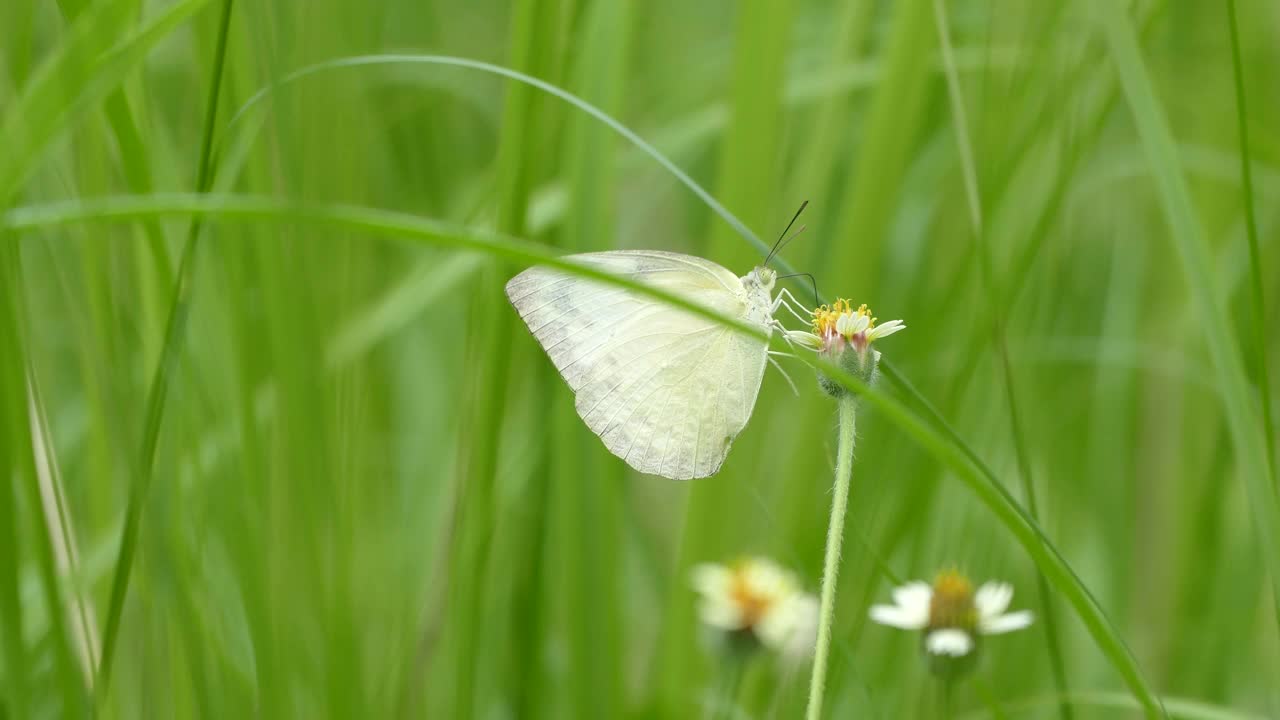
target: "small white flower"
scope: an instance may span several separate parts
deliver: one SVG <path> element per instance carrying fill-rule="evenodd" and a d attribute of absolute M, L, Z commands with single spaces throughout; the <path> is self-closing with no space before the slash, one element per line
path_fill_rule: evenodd
<path fill-rule="evenodd" d="M 975 651 L 980 636 L 1006 633 L 1029 626 L 1034 621 L 1031 611 L 1006 612 L 1013 595 L 1012 585 L 1001 582 L 986 582 L 975 591 L 968 579 L 953 570 L 940 573 L 933 585 L 920 581 L 913 581 L 893 590 L 894 605 L 874 605 L 870 610 L 870 618 L 878 623 L 903 629 L 924 631 L 923 646 L 928 655 L 940 658 L 965 658 Z"/>
<path fill-rule="evenodd" d="M 822 349 L 827 352 L 839 353 L 847 346 L 851 346 L 860 353 L 865 353 L 873 341 L 893 334 L 906 328 L 902 320 L 893 320 L 877 326 L 877 320 L 865 304 L 854 309 L 848 300 L 840 299 L 829 306 L 825 305 L 813 310 L 814 318 L 812 328 L 812 334 L 821 340 Z"/>
<path fill-rule="evenodd" d="M 746 558 L 731 565 L 701 564 L 692 569 L 692 585 L 700 595 L 699 614 L 704 623 L 720 631 L 744 635 L 791 659 L 803 659 L 812 653 L 817 631 L 818 602 L 815 597 L 802 591 L 793 574 L 764 558 Z"/>
<path fill-rule="evenodd" d="M 855 309 L 847 299 L 839 299 L 829 305 L 822 305 L 812 311 L 813 319 L 809 331 L 794 330 L 786 331 L 785 336 L 788 342 L 817 352 L 821 357 L 838 365 L 843 371 L 851 374 L 867 385 L 875 384 L 880 353 L 872 347 L 873 342 L 905 329 L 905 324 L 900 320 L 892 320 L 880 325 L 865 304 Z M 819 386 L 832 397 L 843 397 L 847 391 L 844 386 L 818 371 Z"/>

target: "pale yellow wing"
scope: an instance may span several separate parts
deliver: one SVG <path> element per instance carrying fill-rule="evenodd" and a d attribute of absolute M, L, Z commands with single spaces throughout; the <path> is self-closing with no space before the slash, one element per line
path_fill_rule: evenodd
<path fill-rule="evenodd" d="M 735 437 L 744 428 L 755 403 L 766 363 L 767 343 L 735 332 L 704 318 L 631 291 L 548 268 L 534 267 L 516 276 L 506 286 L 508 297 L 576 396 L 577 412 L 608 449 L 637 470 L 679 480 L 708 476 L 718 471 Z M 719 313 L 746 322 L 749 303 L 762 301 L 748 296 L 739 278 L 719 265 L 693 256 L 657 251 L 617 251 L 576 255 L 569 259 L 672 292 Z"/>

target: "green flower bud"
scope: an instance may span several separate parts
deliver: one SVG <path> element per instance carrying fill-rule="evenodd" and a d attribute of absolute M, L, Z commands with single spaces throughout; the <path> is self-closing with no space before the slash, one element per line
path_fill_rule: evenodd
<path fill-rule="evenodd" d="M 879 352 L 871 348 L 871 343 L 880 337 L 885 337 L 905 328 L 901 320 L 890 321 L 878 326 L 866 304 L 854 310 L 848 300 L 840 299 L 830 306 L 824 305 L 814 311 L 813 333 L 809 337 L 821 356 L 838 365 L 845 371 L 871 387 L 878 377 Z M 848 392 L 843 386 L 819 372 L 818 379 L 820 387 L 829 395 L 836 398 L 842 397 Z"/>

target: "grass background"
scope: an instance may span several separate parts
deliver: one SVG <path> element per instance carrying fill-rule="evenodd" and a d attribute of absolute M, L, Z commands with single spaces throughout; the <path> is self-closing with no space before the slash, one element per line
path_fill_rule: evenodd
<path fill-rule="evenodd" d="M 596 118 L 535 88 L 471 68 L 422 63 L 422 54 L 459 56 L 519 70 L 584 98 L 654 145 L 760 236 L 772 237 L 806 198 L 808 231 L 783 254 L 829 297 L 846 296 L 910 326 L 881 347 L 895 372 L 879 389 L 942 441 L 920 444 L 897 414 L 862 410 L 827 701 L 829 717 L 933 717 L 939 694 L 910 635 L 867 624 L 865 610 L 899 580 L 957 565 L 977 579 L 1008 578 L 1042 621 L 1029 631 L 989 641 L 976 676 L 956 690 L 956 710 L 978 717 L 1137 717 L 1142 703 L 1127 667 L 1179 718 L 1280 717 L 1276 490 L 1266 368 L 1275 374 L 1280 163 L 1280 9 L 1267 2 L 1058 0 L 651 2 L 540 0 L 412 3 L 22 0 L 0 4 L 0 468 L 0 712 L 6 717 L 697 717 L 707 712 L 722 672 L 696 623 L 688 566 L 759 552 L 791 566 L 817 591 L 834 453 L 833 408 L 798 363 L 799 398 L 770 370 L 753 418 L 718 477 L 686 484 L 632 474 L 577 420 L 568 391 L 507 304 L 500 285 L 525 264 L 502 252 L 449 249 L 469 237 L 527 239 L 554 252 L 639 247 L 695 252 L 744 273 L 761 254 L 668 171 Z M 988 472 L 1037 522 L 1111 621 L 1099 632 L 1036 555 L 964 477 Z M 736 717 L 796 717 L 804 703 L 807 675 L 762 658 L 747 669 Z M 378 229 L 338 217 L 345 206 L 391 210 Z M 181 192 L 213 190 L 212 214 L 193 215 Z M 378 61 L 289 74 L 340 57 L 393 54 Z M 232 193 L 260 198 L 273 212 L 231 213 Z"/>

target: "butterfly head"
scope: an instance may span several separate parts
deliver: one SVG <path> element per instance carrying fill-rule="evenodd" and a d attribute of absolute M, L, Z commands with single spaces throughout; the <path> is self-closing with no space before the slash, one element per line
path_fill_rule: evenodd
<path fill-rule="evenodd" d="M 775 284 L 777 277 L 776 271 L 766 266 L 756 266 L 743 280 L 745 285 L 749 289 L 753 286 L 758 287 L 767 293 L 771 292 Z"/>

